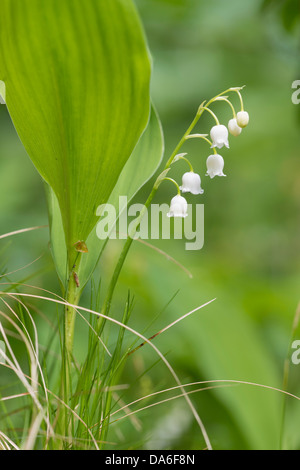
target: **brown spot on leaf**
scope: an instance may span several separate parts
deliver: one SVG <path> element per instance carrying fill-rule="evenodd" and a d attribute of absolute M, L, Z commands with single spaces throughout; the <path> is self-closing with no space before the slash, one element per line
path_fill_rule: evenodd
<path fill-rule="evenodd" d="M 76 251 L 79 252 L 84 253 L 88 253 L 88 249 L 86 243 L 83 241 L 79 241 L 74 244 L 75 248 Z"/>
<path fill-rule="evenodd" d="M 81 287 L 80 286 L 80 284 L 78 276 L 76 272 L 74 270 L 73 273 L 74 280 L 76 284 L 77 288 Z"/>

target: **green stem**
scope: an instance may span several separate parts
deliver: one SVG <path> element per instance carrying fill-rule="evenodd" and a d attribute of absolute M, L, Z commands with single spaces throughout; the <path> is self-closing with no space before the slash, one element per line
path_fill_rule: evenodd
<path fill-rule="evenodd" d="M 157 191 L 158 186 L 154 185 L 154 186 L 138 217 L 135 225 L 132 230 L 129 234 L 117 263 L 109 285 L 106 297 L 102 309 L 102 313 L 107 316 L 109 312 L 114 291 L 121 271 L 130 248 L 137 230 L 140 224 L 142 219 L 151 203 Z M 103 318 L 99 317 L 99 322 L 101 330 L 102 331 L 104 327 L 106 320 Z"/>
<path fill-rule="evenodd" d="M 65 307 L 65 323 L 64 327 L 65 347 L 66 352 L 69 358 L 73 357 L 72 356 L 73 350 L 74 336 L 75 324 L 76 312 L 74 308 L 67 305 Z M 76 284 L 73 273 L 72 271 L 69 278 L 66 300 L 67 303 L 73 305 L 78 305 L 80 294 L 79 289 Z"/>
<path fill-rule="evenodd" d="M 203 110 L 205 110 L 209 112 L 213 117 L 215 119 L 216 125 L 220 125 L 220 123 L 217 117 L 214 112 L 207 107 L 203 107 Z"/>
<path fill-rule="evenodd" d="M 170 168 L 175 158 L 179 152 L 187 137 L 192 131 L 196 125 L 204 111 L 203 104 L 205 103 L 202 103 L 198 110 L 196 115 L 188 128 L 174 149 L 163 170 L 155 182 L 151 192 L 148 197 L 140 214 L 132 231 L 129 235 L 126 241 L 111 279 L 105 300 L 103 306 L 102 312 L 104 315 L 108 315 L 113 295 L 118 279 L 136 232 L 137 231 L 142 219 L 151 203 L 161 183 L 165 178 L 161 175 L 165 175 Z M 102 332 L 106 320 L 99 318 Z"/>
<path fill-rule="evenodd" d="M 212 142 L 207 138 L 204 135 L 200 134 L 191 134 L 187 136 L 186 135 L 186 140 L 194 138 L 200 138 L 206 141 L 210 146 L 210 147 L 212 146 Z M 211 149 L 213 150 L 216 155 L 217 153 L 216 148 L 214 147 Z"/>
<path fill-rule="evenodd" d="M 169 181 L 173 183 L 176 187 L 178 195 L 180 195 L 180 188 L 176 181 L 173 179 L 168 177 L 164 177 L 162 180 L 162 181 L 166 180 L 164 181 Z"/>
<path fill-rule="evenodd" d="M 81 291 L 76 281 L 76 267 L 80 263 L 81 253 L 76 253 L 73 257 L 73 261 L 69 263 L 69 276 L 66 288 L 65 297 L 66 303 L 64 313 L 64 327 L 63 336 L 64 340 L 63 347 L 63 357 L 61 373 L 61 396 L 65 405 L 70 406 L 72 395 L 72 371 L 73 349 L 75 325 L 76 313 L 76 309 L 69 305 L 78 305 L 81 293 Z M 72 436 L 72 416 L 68 411 L 67 407 L 63 405 L 59 409 L 59 430 L 65 438 Z M 74 251 L 74 247 L 72 247 L 72 251 Z"/>
<path fill-rule="evenodd" d="M 65 299 L 68 304 L 74 305 L 78 305 L 81 293 L 79 285 L 79 281 L 76 272 L 80 263 L 81 259 L 82 253 L 76 252 L 73 246 L 69 249 L 69 276 L 67 286 L 66 285 Z M 67 355 L 71 361 L 73 351 L 74 335 L 76 312 L 76 310 L 68 305 L 66 305 L 65 308 L 64 336 L 64 345 Z M 73 251 L 73 256 L 70 255 Z"/>
<path fill-rule="evenodd" d="M 203 113 L 204 109 L 201 105 L 197 112 L 197 113 L 191 124 L 181 139 L 178 143 L 167 162 L 165 167 L 163 171 L 167 170 L 171 165 L 175 157 L 178 153 L 185 141 L 187 136 L 190 134 L 196 125 L 200 118 Z"/>
<path fill-rule="evenodd" d="M 192 165 L 188 159 L 182 155 L 179 155 L 178 158 L 178 160 L 182 160 L 186 162 L 189 166 L 190 170 L 190 172 L 194 172 L 193 166 Z"/>
<path fill-rule="evenodd" d="M 241 111 L 244 111 L 244 105 L 241 93 L 237 90 L 236 92 L 238 95 L 240 100 L 241 106 Z"/>
<path fill-rule="evenodd" d="M 234 107 L 231 102 L 231 101 L 224 97 L 222 97 L 222 101 L 226 102 L 227 103 L 228 103 L 231 108 L 233 114 L 233 118 L 236 118 L 236 112 Z"/>

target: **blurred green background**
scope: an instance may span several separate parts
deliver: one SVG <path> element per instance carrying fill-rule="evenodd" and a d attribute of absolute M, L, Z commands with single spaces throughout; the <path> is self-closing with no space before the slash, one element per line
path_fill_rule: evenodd
<path fill-rule="evenodd" d="M 246 110 L 250 113 L 250 124 L 238 138 L 230 137 L 230 150 L 222 150 L 227 178 L 207 179 L 205 163 L 209 150 L 204 142 L 188 142 L 185 148 L 195 169 L 201 174 L 204 193 L 197 201 L 205 204 L 205 244 L 201 251 L 185 251 L 184 241 L 150 241 L 153 245 L 165 251 L 193 273 L 193 278 L 157 252 L 136 241 L 123 269 L 113 308 L 114 317 L 120 318 L 129 288 L 135 300 L 130 326 L 149 336 L 197 306 L 212 299 L 216 300 L 157 338 L 155 343 L 166 356 L 184 383 L 205 380 L 227 379 L 248 381 L 282 388 L 284 360 L 291 355 L 289 344 L 293 320 L 300 297 L 299 215 L 300 209 L 299 107 L 291 103 L 292 81 L 300 79 L 298 1 L 266 1 L 264 11 L 261 0 L 210 0 L 136 0 L 144 24 L 153 60 L 152 96 L 163 125 L 167 158 L 188 126 L 201 102 L 230 87 L 247 85 L 243 92 Z M 300 448 L 300 434 L 297 423 L 300 412 L 300 403 L 288 398 L 283 436 L 281 436 L 284 397 L 277 392 L 252 386 L 238 385 L 191 395 L 215 449 L 255 449 Z M 27 227 L 47 224 L 47 211 L 43 184 L 17 137 L 5 107 L 0 106 L 0 234 Z M 118 447 L 195 449 L 204 447 L 200 432 L 184 400 L 178 399 L 138 413 L 139 425 L 127 419 L 111 427 L 111 440 L 118 443 Z M 0 240 L 1 273 L 17 270 L 43 255 L 35 264 L 1 280 L 27 283 L 60 292 L 48 248 L 48 230 L 41 230 Z M 146 345 L 129 359 L 122 381 L 131 385 L 122 398 L 126 403 L 148 393 L 175 385 L 169 372 Z M 110 241 L 95 278 L 108 279 L 121 246 L 119 241 Z M 298 366 L 290 364 L 290 392 L 300 393 Z M 231 117 L 230 107 L 220 102 L 212 107 L 225 125 Z M 154 202 L 169 203 L 174 189 L 167 184 L 162 186 Z M 79 319 L 77 326 L 78 358 L 84 350 L 83 326 Z M 209 115 L 201 119 L 196 132 L 208 133 L 213 123 Z M 144 202 L 150 187 L 150 183 L 136 196 L 136 202 Z M 169 175 L 179 180 L 185 166 L 181 163 Z M 42 336 L 47 337 L 46 321 L 38 318 Z M 42 305 L 42 313 L 57 318 L 50 306 Z M 81 302 L 89 305 L 89 290 Z M 187 197 L 189 203 L 196 199 Z"/>

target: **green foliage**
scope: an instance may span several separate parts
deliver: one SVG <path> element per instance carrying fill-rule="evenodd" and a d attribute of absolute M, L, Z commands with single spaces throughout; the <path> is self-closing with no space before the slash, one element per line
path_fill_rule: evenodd
<path fill-rule="evenodd" d="M 143 134 L 129 159 L 125 165 L 113 190 L 107 202 L 116 208 L 116 215 L 118 218 L 119 196 L 127 195 L 128 204 L 138 191 L 149 179 L 154 173 L 161 161 L 163 153 L 164 147 L 163 135 L 159 118 L 153 106 L 147 128 Z M 66 252 L 66 248 L 63 242 L 63 230 L 60 212 L 57 200 L 54 193 L 48 185 L 47 188 L 48 202 L 50 225 L 52 254 L 56 264 L 56 270 L 63 285 L 65 286 L 68 274 Z M 77 272 L 80 284 L 80 288 L 83 289 L 95 268 L 98 262 L 101 253 L 106 243 L 98 238 L 95 230 L 93 230 L 87 240 L 88 253 L 83 254 L 79 267 Z"/>
<path fill-rule="evenodd" d="M 6 83 L 8 109 L 19 136 L 33 162 L 42 176 L 53 190 L 59 202 L 68 251 L 74 251 L 73 244 L 86 239 L 97 221 L 95 213 L 98 205 L 107 202 L 122 170 L 146 125 L 149 117 L 149 94 L 150 60 L 143 32 L 132 2 L 127 0 L 100 1 L 90 0 L 83 5 L 80 0 L 50 0 L 44 3 L 37 0 L 2 0 L 1 5 L 0 30 L 1 37 L 0 66 L 0 77 Z"/>
<path fill-rule="evenodd" d="M 251 123 L 242 138 L 232 139 L 230 153 L 224 154 L 227 177 L 220 181 L 202 179 L 204 193 L 200 200 L 205 204 L 205 246 L 200 252 L 185 252 L 182 241 L 151 240 L 156 249 L 164 250 L 193 273 L 193 281 L 180 274 L 180 269 L 156 251 L 136 242 L 128 258 L 112 303 L 111 316 L 122 319 L 128 288 L 135 296 L 130 324 L 149 337 L 191 309 L 215 297 L 216 301 L 154 339 L 155 345 L 165 354 L 184 383 L 205 380 L 246 380 L 286 389 L 299 396 L 299 365 L 290 364 L 290 331 L 299 297 L 299 235 L 297 215 L 299 211 L 299 127 L 294 119 L 300 107 L 291 103 L 291 82 L 297 78 L 298 45 L 277 23 L 282 17 L 261 14 L 261 0 L 210 1 L 138 0 L 137 5 L 144 20 L 155 62 L 152 93 L 163 123 L 168 155 L 200 102 L 227 85 L 245 84 L 245 105 L 251 116 Z M 126 417 L 126 408 L 112 416 L 107 437 L 105 427 L 92 427 L 104 414 L 108 415 L 139 398 L 175 385 L 149 346 L 144 346 L 128 357 L 125 368 L 119 367 L 134 338 L 107 323 L 101 338 L 115 357 L 109 358 L 100 342 L 93 362 L 91 347 L 95 343 L 96 335 L 81 317 L 76 320 L 72 408 L 82 416 L 95 436 L 109 440 L 103 447 L 113 449 L 149 448 L 196 449 L 204 447 L 199 430 L 182 399 L 155 405 L 164 396 L 148 398 L 130 406 L 130 411 L 138 414 Z M 192 399 L 206 427 L 214 449 L 299 448 L 299 401 L 286 396 L 286 412 L 283 420 L 283 396 L 277 392 L 244 385 L 232 384 L 223 388 L 192 394 Z M 46 223 L 42 185 L 26 158 L 6 115 L 4 106 L 0 106 L 0 223 L 1 233 L 19 228 Z M 47 388 L 56 395 L 60 392 L 61 309 L 46 301 L 30 299 L 30 309 L 38 326 L 41 364 Z M 23 446 L 29 434 L 34 413 L 33 400 L 11 370 L 2 366 L 0 377 L 1 398 L 18 394 L 23 396 L 0 402 L 1 429 L 18 445 Z M 1 274 L 25 266 L 43 253 L 48 241 L 47 229 L 12 238 L 6 252 L 0 251 Z M 47 253 L 40 262 L 1 280 L 13 282 L 1 290 L 29 290 L 16 284 L 36 276 L 36 284 L 48 290 L 56 291 L 57 281 L 50 268 L 50 257 Z M 4 322 L 14 352 L 25 374 L 31 371 L 25 348 L 14 328 Z M 111 241 L 107 246 L 95 274 L 105 281 L 110 273 L 120 243 Z M 76 448 L 95 448 L 85 425 L 73 415 L 74 430 L 72 445 Z M 206 146 L 190 140 L 188 152 L 194 167 L 202 176 L 205 171 Z M 51 393 L 47 402 L 40 386 L 37 393 L 54 423 L 59 402 Z M 47 426 L 43 422 L 34 448 L 44 448 Z M 157 195 L 158 202 L 167 202 L 171 195 L 170 187 L 166 184 Z M 97 312 L 101 311 L 102 295 L 96 288 L 95 299 L 90 306 Z M 283 365 L 286 358 L 289 366 L 289 380 L 283 385 Z M 279 13 L 281 7 L 292 4 L 273 0 L 268 2 Z M 211 119 L 207 115 L 199 132 L 210 127 Z M 50 446 L 70 445 L 58 437 L 57 442 L 50 440 Z M 142 203 L 148 195 L 143 188 L 138 198 Z M 89 322 L 95 330 L 98 320 L 91 315 Z M 65 235 L 52 234 L 52 244 Z M 299 339 L 299 327 L 293 331 L 292 338 Z M 154 406 L 139 413 L 140 408 L 150 404 Z M 183 171 L 172 169 L 177 179 Z M 230 110 L 224 108 L 224 124 Z M 88 258 L 82 255 L 82 268 Z M 87 293 L 81 301 L 89 303 Z M 64 274 L 65 261 L 59 269 Z M 82 363 L 87 365 L 86 375 Z"/>
<path fill-rule="evenodd" d="M 279 10 L 279 14 L 283 25 L 289 32 L 292 32 L 297 24 L 298 24 L 300 19 L 300 15 L 299 0 L 264 0 L 262 4 L 263 10 L 271 9 L 275 9 Z"/>

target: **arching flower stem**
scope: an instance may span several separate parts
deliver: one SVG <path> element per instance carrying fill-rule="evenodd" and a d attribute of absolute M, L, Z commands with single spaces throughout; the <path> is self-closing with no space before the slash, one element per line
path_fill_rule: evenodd
<path fill-rule="evenodd" d="M 231 108 L 233 114 L 233 118 L 236 118 L 236 112 L 234 107 L 230 100 L 226 97 L 221 97 L 220 96 L 219 101 L 223 101 L 227 103 L 228 103 Z"/>
<path fill-rule="evenodd" d="M 181 193 L 180 188 L 176 181 L 173 179 L 168 177 L 164 177 L 161 181 L 165 181 L 164 180 L 172 182 L 176 187 L 177 189 L 177 194 L 180 195 Z"/>
<path fill-rule="evenodd" d="M 236 92 L 239 98 L 241 106 L 241 111 L 244 111 L 244 105 L 242 96 L 240 92 L 240 89 L 244 88 L 242 86 L 239 90 L 238 88 L 232 89 L 232 91 Z"/>
<path fill-rule="evenodd" d="M 189 166 L 191 172 L 194 172 L 193 166 L 192 165 L 188 159 L 183 155 L 185 154 L 179 154 L 181 155 L 177 155 L 177 159 L 176 161 L 180 160 L 184 160 Z"/>
<path fill-rule="evenodd" d="M 203 110 L 205 110 L 209 112 L 211 114 L 214 119 L 216 123 L 216 125 L 220 125 L 220 123 L 216 115 L 215 114 L 209 107 L 205 106 L 204 108 L 203 106 Z"/>
<path fill-rule="evenodd" d="M 212 144 L 212 143 L 205 135 L 201 134 L 191 134 L 187 136 L 186 135 L 186 140 L 196 138 L 200 138 L 206 141 L 210 146 L 211 148 Z M 214 153 L 217 154 L 217 152 L 215 148 L 213 148 Z"/>

